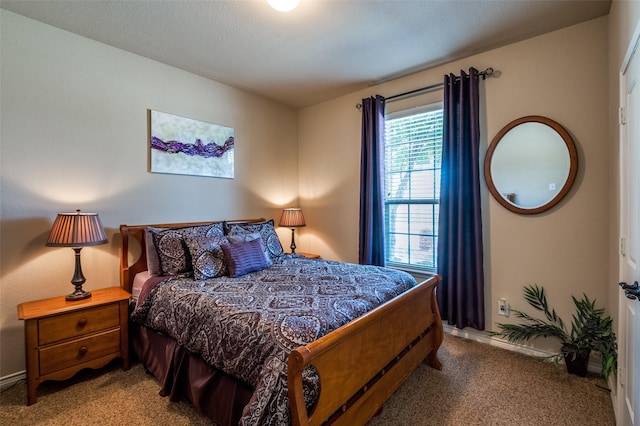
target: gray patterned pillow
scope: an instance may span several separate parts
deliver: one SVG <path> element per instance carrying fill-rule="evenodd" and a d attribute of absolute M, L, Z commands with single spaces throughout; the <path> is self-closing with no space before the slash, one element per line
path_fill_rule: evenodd
<path fill-rule="evenodd" d="M 189 250 L 195 280 L 201 280 L 220 277 L 224 275 L 228 275 L 228 271 L 221 245 L 229 242 L 225 237 L 217 235 L 212 237 L 204 236 L 195 238 L 185 237 L 185 242 Z"/>
<path fill-rule="evenodd" d="M 272 262 L 278 261 L 283 254 L 283 248 L 274 227 L 274 222 L 272 219 L 264 222 L 236 224 L 229 224 L 225 222 L 224 226 L 225 234 L 229 238 L 233 238 L 233 236 L 251 234 L 256 232 L 260 234 L 266 254 Z"/>
<path fill-rule="evenodd" d="M 261 235 L 258 231 L 253 233 L 245 234 L 231 235 L 227 235 L 226 237 L 229 242 L 233 244 L 235 243 L 252 241 L 253 240 L 258 239 L 262 240 Z"/>
<path fill-rule="evenodd" d="M 154 242 L 154 238 L 153 234 L 167 229 L 165 228 L 156 228 L 148 227 L 145 231 L 145 248 L 147 263 L 147 269 L 152 276 L 162 276 L 162 269 L 160 259 Z"/>
<path fill-rule="evenodd" d="M 162 271 L 162 275 L 168 276 L 179 275 L 189 276 L 193 273 L 191 256 L 185 241 L 186 237 L 194 239 L 201 237 L 224 237 L 223 223 L 218 223 L 180 228 L 172 228 L 153 233 L 153 238 L 160 262 Z"/>

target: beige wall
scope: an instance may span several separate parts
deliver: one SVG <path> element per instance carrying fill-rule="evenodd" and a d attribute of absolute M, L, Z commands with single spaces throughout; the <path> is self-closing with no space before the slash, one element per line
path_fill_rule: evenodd
<path fill-rule="evenodd" d="M 527 308 L 522 296 L 522 286 L 536 283 L 548 289 L 550 301 L 568 322 L 574 309 L 570 297 L 585 292 L 602 305 L 607 305 L 609 218 L 608 198 L 609 185 L 607 16 L 591 21 L 474 56 L 301 110 L 299 116 L 300 200 L 309 224 L 314 227 L 314 235 L 304 235 L 302 240 L 307 250 L 320 253 L 325 257 L 357 262 L 359 191 L 360 112 L 354 107 L 362 98 L 376 93 L 388 96 L 441 81 L 444 74 L 474 67 L 481 71 L 490 66 L 501 72 L 500 77 L 488 79 L 483 84 L 483 153 L 495 134 L 513 119 L 527 115 L 542 115 L 554 119 L 568 129 L 577 144 L 580 160 L 579 173 L 574 187 L 563 202 L 548 212 L 532 216 L 524 216 L 509 212 L 488 196 L 487 186 L 482 186 L 485 202 L 486 312 L 488 329 L 495 329 L 495 322 L 511 320 L 497 315 L 497 299 L 504 296 L 514 308 Z M 429 97 L 442 97 L 440 92 Z"/>
<path fill-rule="evenodd" d="M 58 212 L 79 209 L 99 212 L 109 237 L 109 244 L 82 249 L 82 264 L 88 290 L 118 284 L 119 224 L 190 221 L 263 216 L 278 219 L 281 207 L 297 204 L 297 114 L 295 110 L 265 99 L 1 10 L 1 63 L 0 204 L 0 378 L 24 370 L 23 324 L 17 319 L 16 307 L 20 302 L 70 293 L 74 262 L 73 250 L 65 248 L 49 248 L 44 246 L 52 222 Z M 235 128 L 235 180 L 158 174 L 147 172 L 147 108 Z M 290 236 L 286 229 L 278 231 L 285 242 Z"/>

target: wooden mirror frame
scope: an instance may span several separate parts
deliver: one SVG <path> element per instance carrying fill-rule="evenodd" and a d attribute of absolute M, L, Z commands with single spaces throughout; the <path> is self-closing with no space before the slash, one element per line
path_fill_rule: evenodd
<path fill-rule="evenodd" d="M 489 190 L 493 197 L 505 208 L 513 212 L 521 214 L 537 214 L 548 210 L 557 204 L 564 198 L 571 188 L 577 175 L 578 163 L 577 149 L 573 140 L 569 133 L 558 123 L 551 119 L 541 116 L 526 116 L 514 120 L 501 129 L 493 139 L 489 147 L 485 158 L 484 171 L 485 179 Z M 558 194 L 545 204 L 531 208 L 520 207 L 510 202 L 504 198 L 495 186 L 491 172 L 491 164 L 496 148 L 506 134 L 515 127 L 522 124 L 531 122 L 547 125 L 557 132 L 564 142 L 567 148 L 569 155 L 569 172 L 566 181 Z"/>

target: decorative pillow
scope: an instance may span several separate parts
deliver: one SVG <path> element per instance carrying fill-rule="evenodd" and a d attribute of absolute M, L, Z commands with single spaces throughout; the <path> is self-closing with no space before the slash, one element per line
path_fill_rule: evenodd
<path fill-rule="evenodd" d="M 225 222 L 224 227 L 227 238 L 235 238 L 232 236 L 259 233 L 268 256 L 271 261 L 277 261 L 283 254 L 283 248 L 274 227 L 274 222 L 272 219 L 264 222 L 235 224 L 229 224 Z"/>
<path fill-rule="evenodd" d="M 186 236 L 193 239 L 200 237 L 223 237 L 223 222 L 218 223 L 180 228 L 172 228 L 153 233 L 153 237 L 158 256 L 160 260 L 162 275 L 168 276 L 179 275 L 189 275 L 193 272 L 191 257 L 185 241 Z"/>
<path fill-rule="evenodd" d="M 265 269 L 271 266 L 272 262 L 266 254 L 264 250 L 260 239 L 255 239 L 250 241 L 234 243 L 235 244 L 224 244 L 221 246 L 227 264 L 230 278 L 236 277 Z"/>
<path fill-rule="evenodd" d="M 253 241 L 251 240 L 260 239 L 262 242 L 261 236 L 259 232 L 255 232 L 253 233 L 245 234 L 231 235 L 227 235 L 227 239 L 230 243 L 235 244 L 235 243 Z"/>
<path fill-rule="evenodd" d="M 191 257 L 191 261 L 195 280 L 201 280 L 220 277 L 228 274 L 227 266 L 221 246 L 229 241 L 223 236 L 216 235 L 212 237 L 204 236 L 195 238 L 185 237 L 184 239 L 189 251 Z"/>
<path fill-rule="evenodd" d="M 153 234 L 162 231 L 167 228 L 154 228 L 148 227 L 145 231 L 145 248 L 147 263 L 147 269 L 152 276 L 161 276 L 162 272 L 161 263 L 155 246 Z"/>

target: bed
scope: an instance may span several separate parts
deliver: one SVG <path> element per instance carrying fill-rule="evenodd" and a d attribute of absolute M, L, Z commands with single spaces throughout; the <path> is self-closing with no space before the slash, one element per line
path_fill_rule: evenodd
<path fill-rule="evenodd" d="M 121 226 L 121 286 L 133 294 L 130 330 L 132 351 L 161 384 L 160 394 L 174 400 L 185 398 L 218 425 L 247 425 L 280 424 L 307 425 L 332 424 L 363 425 L 381 409 L 384 403 L 416 367 L 425 360 L 433 368 L 442 369 L 436 354 L 444 336 L 435 293 L 440 276 L 434 275 L 419 283 L 404 272 L 364 265 L 355 265 L 283 253 L 272 222 L 261 219 Z M 255 255 L 263 265 L 245 272 L 232 251 Z M 155 257 L 167 247 L 185 251 L 186 259 Z M 164 236 L 177 234 L 182 242 L 165 244 Z M 189 273 L 179 270 L 190 262 L 192 269 Z M 220 262 L 227 268 L 220 277 Z M 276 337 L 264 337 L 268 331 Z"/>

